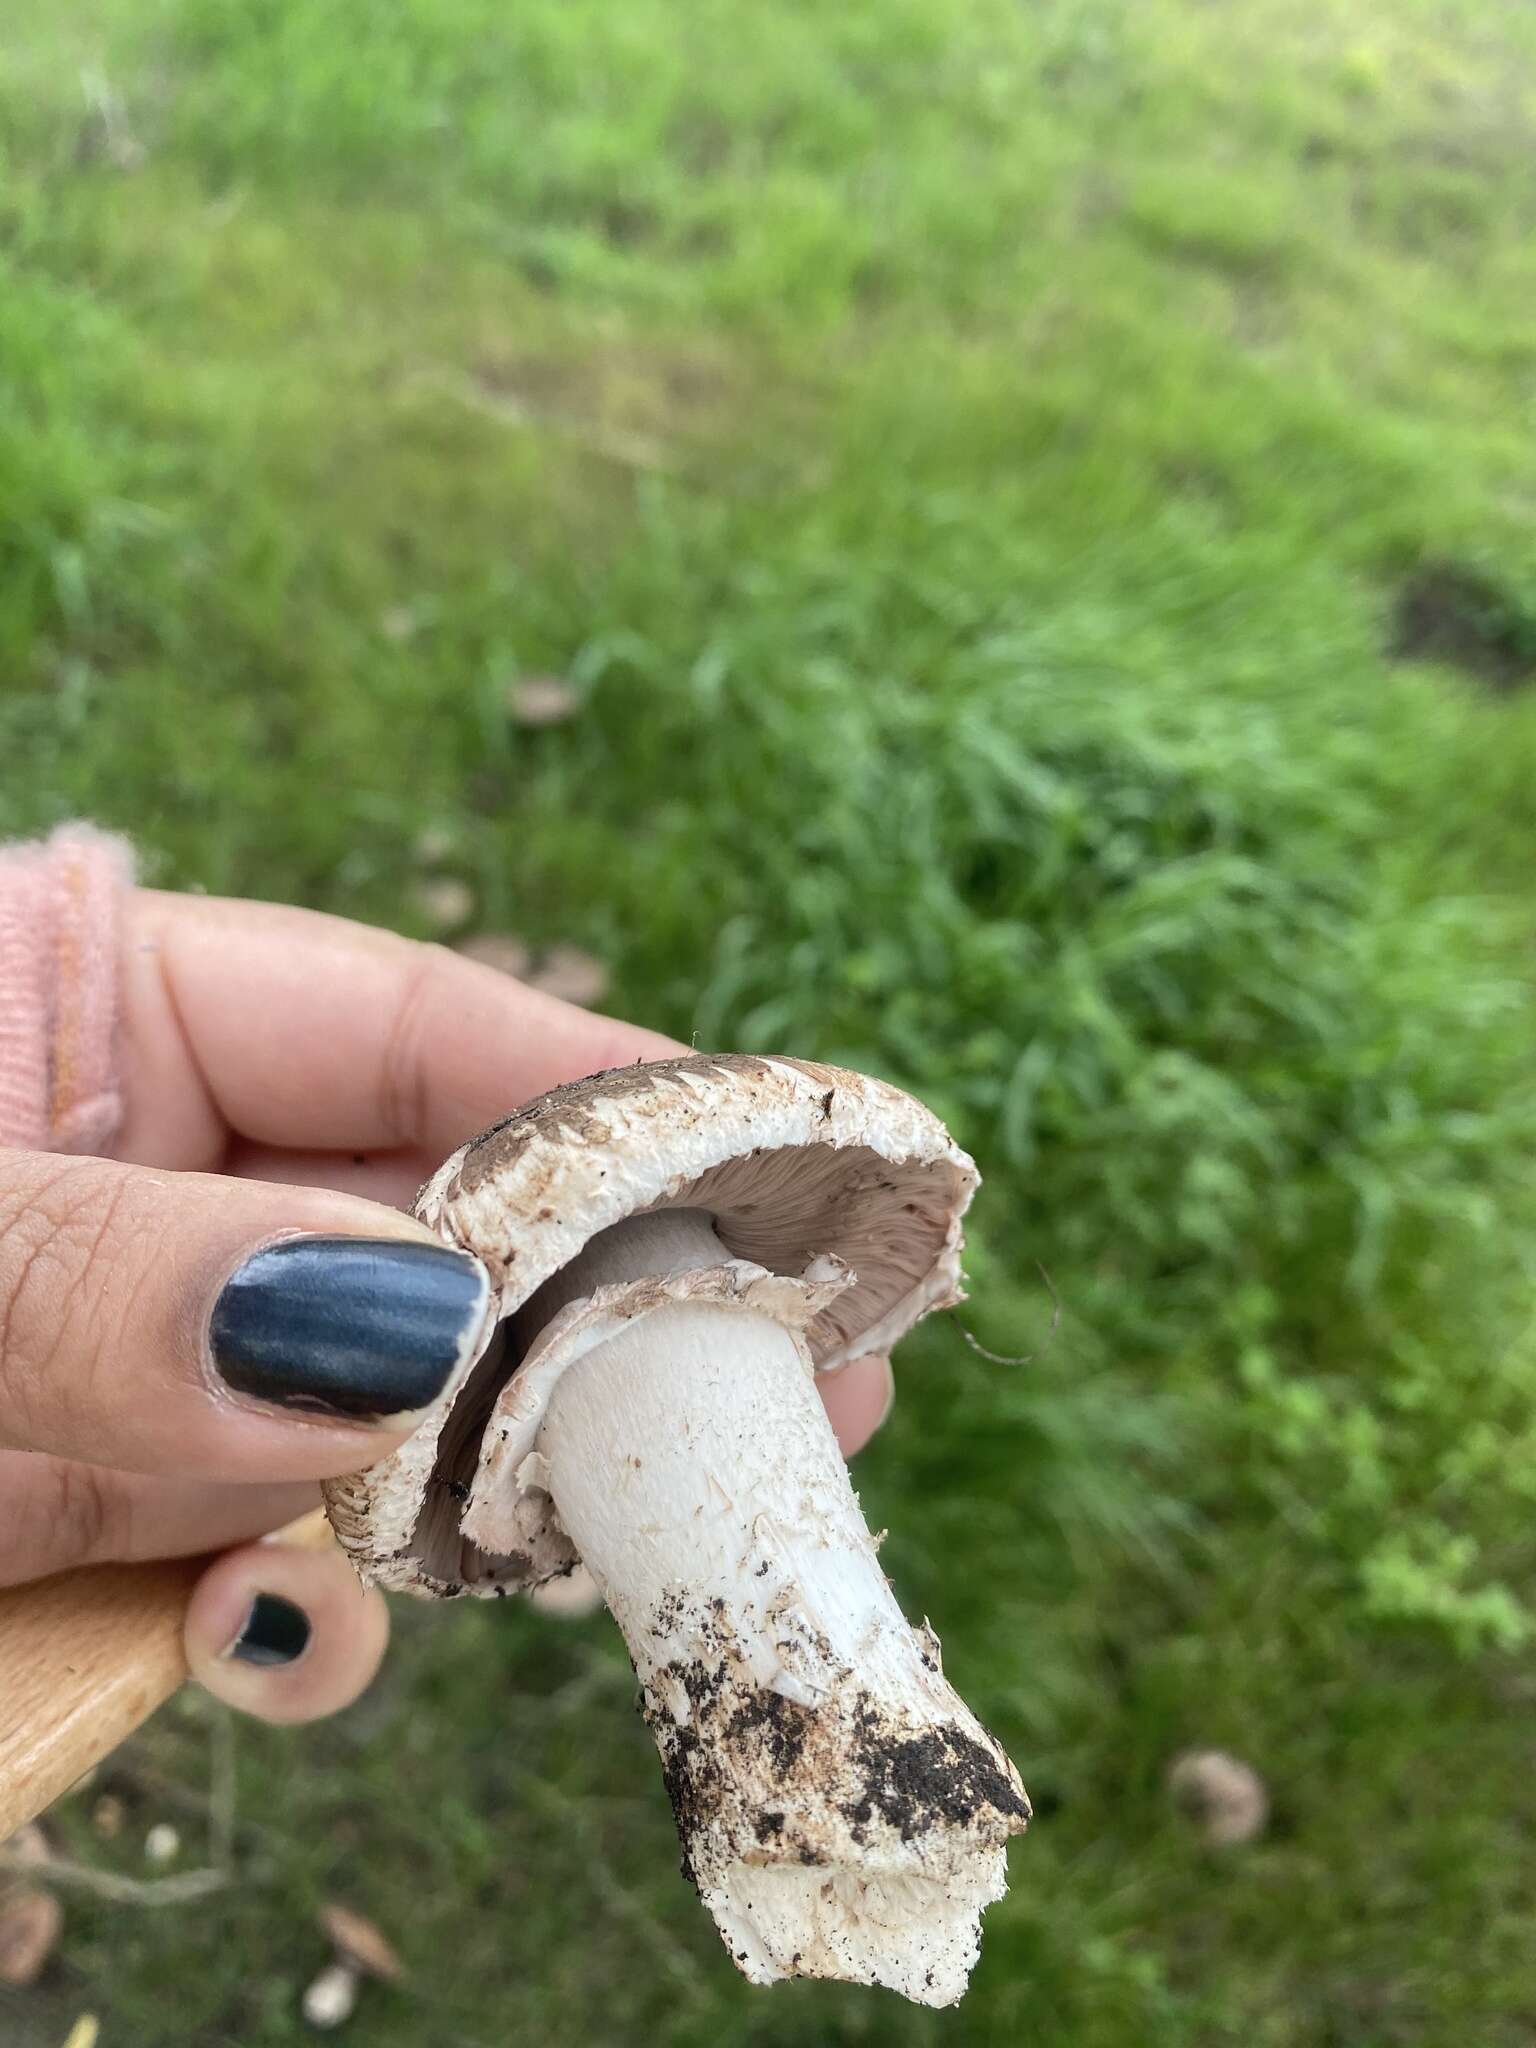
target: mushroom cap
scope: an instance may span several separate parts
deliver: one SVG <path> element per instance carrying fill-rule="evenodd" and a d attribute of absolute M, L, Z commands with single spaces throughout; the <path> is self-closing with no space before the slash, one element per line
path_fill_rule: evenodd
<path fill-rule="evenodd" d="M 783 1314 L 818 1372 L 891 1347 L 923 1314 L 961 1299 L 961 1221 L 980 1176 L 931 1111 L 889 1084 L 828 1065 L 781 1057 L 691 1055 L 602 1072 L 537 1098 L 459 1149 L 420 1192 L 413 1212 L 447 1242 L 477 1254 L 490 1273 L 489 1317 L 477 1345 L 404 1446 L 368 1471 L 326 1485 L 327 1509 L 342 1545 L 372 1583 L 426 1594 L 500 1593 L 569 1571 L 576 1554 L 548 1511 L 530 1540 L 500 1554 L 473 1541 L 460 1526 L 492 1419 L 520 1424 L 530 1452 L 544 1401 L 537 1382 L 565 1362 L 513 1356 L 506 1321 L 599 1233 L 631 1217 L 670 1208 L 707 1211 L 730 1264 L 679 1279 L 685 1298 L 706 1290 L 729 1305 Z M 603 1338 L 602 1317 L 568 1308 L 556 1322 L 572 1357 Z M 648 1297 L 624 1306 L 629 1314 L 656 1304 Z"/>
<path fill-rule="evenodd" d="M 374 1923 L 352 1909 L 335 1902 L 325 1902 L 317 1911 L 317 1921 L 339 1956 L 360 1974 L 384 1981 L 398 1981 L 404 1974 L 403 1966 L 396 1952 Z"/>

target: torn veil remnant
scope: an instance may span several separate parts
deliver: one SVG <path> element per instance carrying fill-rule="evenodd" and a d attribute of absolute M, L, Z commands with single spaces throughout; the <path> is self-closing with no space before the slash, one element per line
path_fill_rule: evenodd
<path fill-rule="evenodd" d="M 980 1911 L 1005 1891 L 1006 1840 L 1025 1826 L 1030 1808 L 1009 1759 L 943 1679 L 936 1637 L 905 1622 L 885 1580 L 815 1386 L 815 1375 L 891 1345 L 923 1314 L 959 1299 L 961 1220 L 978 1176 L 930 1112 L 891 1086 L 835 1068 L 783 1058 L 690 1056 L 601 1074 L 542 1097 L 461 1149 L 421 1192 L 415 1213 L 490 1270 L 493 1314 L 478 1355 L 391 1459 L 328 1488 L 331 1520 L 361 1571 L 379 1585 L 444 1596 L 531 1588 L 586 1564 L 627 1640 L 678 1823 L 685 1865 L 742 1972 L 758 1983 L 801 1974 L 883 1984 L 927 2005 L 958 1999 L 978 1951 Z"/>

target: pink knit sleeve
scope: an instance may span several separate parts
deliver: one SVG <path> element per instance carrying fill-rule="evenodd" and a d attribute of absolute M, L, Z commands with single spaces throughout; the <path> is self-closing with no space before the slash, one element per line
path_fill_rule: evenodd
<path fill-rule="evenodd" d="M 116 1041 L 122 906 L 134 872 L 131 852 L 124 842 L 82 824 L 62 826 L 46 841 L 0 848 L 0 1146 L 73 1152 L 96 1152 L 108 1142 L 122 1119 L 121 1082 Z"/>

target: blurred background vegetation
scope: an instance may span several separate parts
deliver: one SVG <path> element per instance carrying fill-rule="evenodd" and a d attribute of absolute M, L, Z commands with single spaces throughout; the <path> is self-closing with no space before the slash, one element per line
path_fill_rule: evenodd
<path fill-rule="evenodd" d="M 156 881 L 294 900 L 450 938 L 472 927 L 585 946 L 609 968 L 609 1005 L 709 1046 L 773 1047 L 870 1066 L 933 1101 L 981 1160 L 971 1326 L 1028 1366 L 987 1365 L 942 1317 L 909 1345 L 899 1411 L 858 1475 L 899 1593 L 944 1632 L 952 1676 L 1016 1754 L 1039 1807 L 964 2007 L 934 2016 L 843 1986 L 742 1987 L 682 1880 L 660 1786 L 612 1627 L 499 1608 L 402 1614 L 400 1654 L 367 1702 L 314 1732 L 236 1731 L 238 1884 L 195 1905 L 149 1912 L 72 1896 L 64 1943 L 38 1990 L 0 1996 L 4 2040 L 51 2045 L 89 2008 L 107 2047 L 295 2043 L 321 1899 L 343 1897 L 387 1929 L 410 1972 L 352 2023 L 373 2044 L 1053 2043 L 1053 2048 L 1512 2048 L 1536 2033 L 1531 1167 L 1536 1111 L 1532 858 L 1536 811 L 1536 14 L 1507 0 L 1038 0 L 876 0 L 852 9 L 720 0 L 59 0 L 9 8 L 0 35 L 0 783 L 9 833 L 84 812 L 132 832 Z M 107 1772 L 131 1825 L 102 1843 L 78 1800 L 57 1823 L 82 1856 L 131 1869 L 147 1822 L 173 1814 L 199 1857 L 212 1712 L 185 1698 Z M 1192 1744 L 1233 1750 L 1269 1783 L 1267 1831 L 1218 1853 L 1169 1799 L 1169 1759 Z M 538 729 L 509 716 L 509 687 L 531 673 L 569 681 L 575 715 Z"/>

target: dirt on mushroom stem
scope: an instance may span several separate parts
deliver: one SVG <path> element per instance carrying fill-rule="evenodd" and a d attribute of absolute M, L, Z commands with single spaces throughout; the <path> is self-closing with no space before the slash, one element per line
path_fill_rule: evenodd
<path fill-rule="evenodd" d="M 798 1335 L 768 1317 L 694 1300 L 654 1309 L 570 1366 L 553 1391 L 539 1446 L 558 1517 L 602 1588 L 630 1648 L 683 1844 L 683 1862 L 739 1967 L 755 1982 L 812 1974 L 885 1984 L 925 2004 L 958 1998 L 977 1952 L 979 1912 L 1004 1890 L 1005 1844 L 1030 1813 L 1012 1764 L 943 1679 L 934 1637 L 907 1624 L 880 1569 Z M 518 1319 L 535 1324 L 592 1289 L 656 1272 L 696 1270 L 727 1258 L 705 1215 L 672 1211 L 605 1231 Z"/>

